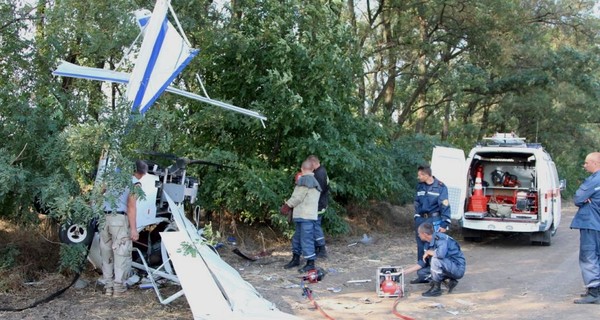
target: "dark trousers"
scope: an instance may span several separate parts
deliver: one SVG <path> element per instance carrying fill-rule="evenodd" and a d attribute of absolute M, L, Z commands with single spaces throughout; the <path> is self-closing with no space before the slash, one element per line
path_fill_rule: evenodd
<path fill-rule="evenodd" d="M 460 279 L 464 276 L 465 270 L 465 265 L 463 260 L 457 261 L 448 258 L 444 259 L 439 259 L 435 257 L 431 257 L 431 272 L 432 280 L 436 282 L 440 282 L 447 278 L 456 279 L 454 280 Z"/>
<path fill-rule="evenodd" d="M 416 217 L 415 218 L 415 234 L 417 246 L 417 262 L 422 261 L 423 256 L 424 252 L 424 248 L 425 242 L 422 241 L 419 237 L 418 232 L 418 228 L 422 223 L 429 222 L 433 224 L 436 222 L 441 220 L 441 217 L 437 216 L 433 217 L 425 218 L 418 216 Z"/>
<path fill-rule="evenodd" d="M 316 222 L 315 223 L 314 233 L 315 241 L 315 245 L 318 246 L 325 246 L 325 242 L 324 233 L 321 226 L 322 218 L 323 214 L 318 214 L 318 218 Z"/>

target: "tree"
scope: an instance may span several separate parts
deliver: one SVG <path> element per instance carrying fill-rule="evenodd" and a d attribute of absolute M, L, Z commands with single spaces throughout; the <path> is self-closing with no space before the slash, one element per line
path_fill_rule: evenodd
<path fill-rule="evenodd" d="M 275 212 L 292 188 L 292 178 L 302 160 L 311 153 L 319 156 L 330 173 L 334 209 L 340 211 L 347 204 L 382 198 L 400 203 L 410 201 L 416 165 L 428 160 L 433 144 L 446 144 L 468 149 L 477 139 L 496 131 L 516 131 L 522 136 L 543 142 L 557 161 L 560 170 L 573 179 L 581 177 L 577 162 L 597 146 L 600 66 L 598 51 L 598 18 L 591 14 L 592 1 L 464 0 L 400 1 L 278 1 L 274 0 L 188 3 L 172 3 L 190 40 L 202 52 L 173 83 L 195 93 L 203 91 L 195 75 L 199 72 L 211 97 L 262 112 L 269 118 L 264 129 L 256 120 L 165 93 L 145 116 L 130 122 L 123 136 L 128 107 L 122 103 L 123 87 L 84 80 L 51 77 L 50 72 L 61 59 L 87 66 L 127 70 L 131 63 L 119 64 L 139 31 L 128 14 L 141 4 L 128 1 L 99 2 L 63 0 L 56 2 L 39 1 L 35 6 L 15 6 L 4 0 L 0 11 L 2 89 L 0 93 L 2 153 L 0 157 L 0 216 L 16 216 L 29 211 L 36 196 L 61 219 L 93 215 L 87 203 L 97 195 L 90 191 L 96 160 L 104 146 L 118 146 L 121 167 L 139 156 L 134 150 L 166 152 L 225 163 L 238 168 L 233 170 L 197 169 L 202 182 L 201 201 L 206 210 L 230 214 L 233 219 L 268 222 L 286 228 L 285 220 Z"/>

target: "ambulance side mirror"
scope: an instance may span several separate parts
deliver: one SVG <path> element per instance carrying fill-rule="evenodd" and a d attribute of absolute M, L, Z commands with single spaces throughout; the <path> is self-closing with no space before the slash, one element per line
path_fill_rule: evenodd
<path fill-rule="evenodd" d="M 566 188 L 567 183 L 566 179 L 561 179 L 559 182 L 559 187 L 561 191 L 564 191 Z"/>

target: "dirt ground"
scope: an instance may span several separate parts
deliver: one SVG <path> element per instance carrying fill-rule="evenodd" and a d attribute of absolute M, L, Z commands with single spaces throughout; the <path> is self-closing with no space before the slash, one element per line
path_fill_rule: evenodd
<path fill-rule="evenodd" d="M 413 276 L 407 276 L 405 287 L 406 297 L 400 300 L 397 309 L 402 314 L 419 319 L 594 319 L 600 314 L 600 305 L 575 305 L 571 302 L 583 289 L 577 261 L 578 249 L 578 233 L 568 228 L 575 211 L 574 207 L 563 208 L 563 220 L 551 247 L 530 246 L 528 238 L 521 235 L 489 235 L 480 243 L 463 242 L 460 234 L 453 234 L 460 242 L 467 259 L 467 272 L 453 293 L 436 298 L 423 298 L 420 293 L 427 289 L 427 285 L 411 285 L 407 283 Z M 337 319 L 398 319 L 391 313 L 395 299 L 378 297 L 376 293 L 376 273 L 378 266 L 408 266 L 414 262 L 416 248 L 413 234 L 410 230 L 410 209 L 380 204 L 372 214 L 355 214 L 349 217 L 353 230 L 350 235 L 328 240 L 329 258 L 317 261 L 317 265 L 327 271 L 325 278 L 319 283 L 309 285 L 318 304 L 330 317 Z M 18 312 L 0 312 L 0 319 L 191 319 L 192 315 L 184 296 L 167 305 L 161 305 L 152 290 L 135 287 L 123 298 L 113 298 L 102 295 L 101 287 L 95 284 L 99 274 L 89 267 L 81 277 L 88 285 L 80 289 L 71 288 L 58 298 L 33 308 Z M 285 270 L 281 267 L 290 259 L 289 244 L 281 239 L 271 239 L 265 231 L 265 248 L 273 251 L 271 255 L 254 262 L 244 260 L 231 252 L 233 245 L 227 244 L 218 250 L 223 259 L 229 263 L 267 299 L 283 311 L 305 319 L 325 319 L 302 294 L 299 287 L 301 274 L 294 270 Z M 68 284 L 71 279 L 55 273 L 49 273 L 44 277 L 17 290 L 0 294 L 0 308 L 16 308 L 24 306 Z M 262 250 L 262 241 L 256 237 L 258 233 L 242 232 L 238 246 L 245 252 L 253 253 Z M 164 285 L 164 293 L 175 292 L 179 287 Z M 362 241 L 364 232 L 368 235 L 369 241 Z M 361 280 L 365 282 L 348 283 L 353 280 Z"/>

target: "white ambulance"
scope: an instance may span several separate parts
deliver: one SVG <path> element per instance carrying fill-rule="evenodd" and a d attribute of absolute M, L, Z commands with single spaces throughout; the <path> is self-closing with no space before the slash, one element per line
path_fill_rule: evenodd
<path fill-rule="evenodd" d="M 524 138 L 519 138 L 513 133 L 498 133 L 484 140 L 471 150 L 466 161 L 462 150 L 444 147 L 434 147 L 431 166 L 434 175 L 448 186 L 452 217 L 461 225 L 464 238 L 470 240 L 480 240 L 483 231 L 529 233 L 532 244 L 539 244 L 549 246 L 561 220 L 561 191 L 564 187 L 564 180 L 559 182 L 556 167 L 550 155 L 537 143 L 526 143 Z"/>

